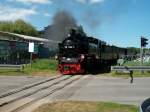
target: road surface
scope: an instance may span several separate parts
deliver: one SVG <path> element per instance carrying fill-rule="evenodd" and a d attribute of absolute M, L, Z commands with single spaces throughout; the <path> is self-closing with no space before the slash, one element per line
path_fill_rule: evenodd
<path fill-rule="evenodd" d="M 96 76 L 92 76 L 77 83 L 71 87 L 66 88 L 62 94 L 57 96 L 56 99 L 63 100 L 73 100 L 92 101 L 107 101 L 126 104 L 131 104 L 138 105 L 146 98 L 150 97 L 150 78 L 134 78 L 134 81 L 131 85 L 130 80 L 131 79 L 123 78 L 111 78 Z"/>
<path fill-rule="evenodd" d="M 52 101 L 67 100 L 94 101 L 106 101 L 119 103 L 139 105 L 143 100 L 149 97 L 150 97 L 150 78 L 134 78 L 134 81 L 131 85 L 130 80 L 131 79 L 124 78 L 120 78 L 106 77 L 98 76 L 88 75 L 72 83 L 68 83 L 69 85 L 62 88 L 53 94 L 47 96 L 42 98 L 42 99 L 37 101 L 31 105 L 29 105 L 25 108 L 17 112 L 24 112 L 28 111 L 29 112 L 34 109 L 41 105 L 41 104 L 50 102 Z M 0 95 L 1 95 L 14 89 L 20 88 L 24 86 L 39 82 L 47 79 L 47 77 L 12 77 L 6 77 L 2 76 L 4 77 L 0 77 Z M 10 100 L 16 98 L 14 97 L 19 97 L 18 95 L 22 96 L 24 94 L 28 93 L 33 92 L 33 95 L 29 93 L 29 98 L 24 97 L 22 97 L 28 101 L 29 101 L 39 96 L 44 95 L 46 91 L 47 92 L 51 91 L 51 88 L 48 89 L 50 90 L 46 90 L 47 83 L 44 84 L 39 86 L 34 89 L 28 89 L 21 93 L 17 93 L 13 95 L 8 96 L 8 98 L 1 99 L 1 103 L 6 100 Z M 15 106 L 19 105 L 24 102 L 26 100 L 20 100 L 21 103 L 19 103 L 16 101 L 11 103 L 7 106 L 1 107 L 0 110 L 4 111 L 7 108 L 14 109 L 13 104 L 15 104 Z M 45 87 L 44 88 L 37 91 L 35 95 L 33 91 L 41 87 Z M 62 86 L 60 83 L 57 87 L 58 88 Z M 44 89 L 45 92 L 41 93 L 43 89 Z M 55 81 L 52 81 L 56 83 L 53 84 L 57 84 Z M 48 82 L 51 83 L 53 83 L 52 82 Z M 7 111 L 10 112 L 12 111 Z"/>

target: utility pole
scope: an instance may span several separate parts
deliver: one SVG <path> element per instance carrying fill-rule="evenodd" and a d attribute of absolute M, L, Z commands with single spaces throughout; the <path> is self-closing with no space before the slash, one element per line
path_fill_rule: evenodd
<path fill-rule="evenodd" d="M 149 43 L 147 41 L 149 40 L 145 38 L 146 37 L 141 36 L 141 46 L 140 53 L 141 65 L 142 68 L 143 64 L 143 48 L 147 46 L 146 45 Z M 141 72 L 142 73 L 143 73 L 142 69 Z"/>

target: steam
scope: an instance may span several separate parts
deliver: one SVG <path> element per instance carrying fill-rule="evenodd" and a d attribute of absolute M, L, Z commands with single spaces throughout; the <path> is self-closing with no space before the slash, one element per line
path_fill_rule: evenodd
<path fill-rule="evenodd" d="M 84 22 L 92 29 L 95 29 L 101 25 L 101 20 L 102 22 L 101 18 L 100 18 L 97 16 L 98 14 L 91 10 L 92 11 L 89 11 L 85 12 L 84 16 L 83 17 Z"/>

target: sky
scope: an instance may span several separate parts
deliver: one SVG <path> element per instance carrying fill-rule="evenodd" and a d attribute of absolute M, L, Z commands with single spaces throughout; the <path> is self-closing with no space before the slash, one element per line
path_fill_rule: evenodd
<path fill-rule="evenodd" d="M 144 36 L 149 39 L 150 39 L 150 0 L 0 0 L 0 21 L 10 21 L 8 20 L 14 21 L 18 19 L 22 19 L 30 23 L 36 28 L 39 30 L 43 30 L 46 26 L 50 25 L 53 21 L 53 16 L 54 16 L 56 12 L 64 10 L 69 12 L 76 20 L 78 25 L 82 25 L 87 35 L 92 36 L 101 40 L 105 41 L 109 44 L 112 45 L 116 45 L 122 47 L 140 47 L 140 36 Z M 150 43 L 149 45 L 146 47 L 150 47 Z"/>

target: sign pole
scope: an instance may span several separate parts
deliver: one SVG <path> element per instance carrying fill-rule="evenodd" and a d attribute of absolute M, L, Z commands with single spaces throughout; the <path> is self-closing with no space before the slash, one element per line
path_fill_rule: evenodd
<path fill-rule="evenodd" d="M 30 68 L 32 68 L 32 52 L 30 52 Z"/>
<path fill-rule="evenodd" d="M 33 42 L 29 42 L 29 47 L 30 59 L 30 69 L 32 66 L 32 55 L 34 51 L 34 43 Z"/>
<path fill-rule="evenodd" d="M 141 64 L 141 68 L 143 65 L 143 47 L 141 45 L 140 54 Z M 143 73 L 142 69 L 141 71 L 141 75 Z"/>

